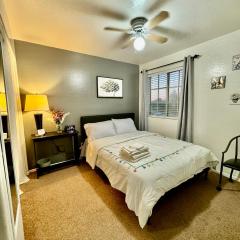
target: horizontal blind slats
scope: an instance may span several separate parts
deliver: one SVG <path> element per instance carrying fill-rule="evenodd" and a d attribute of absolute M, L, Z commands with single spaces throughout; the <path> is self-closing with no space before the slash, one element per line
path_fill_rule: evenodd
<path fill-rule="evenodd" d="M 156 77 L 152 77 L 151 80 L 151 89 L 158 89 L 158 76 L 154 76 Z"/>
<path fill-rule="evenodd" d="M 177 70 L 165 73 L 156 74 L 150 77 L 150 84 L 151 88 L 150 92 L 151 96 L 150 109 L 150 113 L 151 115 L 162 116 L 177 117 L 178 116 L 179 106 L 179 98 L 181 87 L 183 75 L 183 73 L 182 68 L 181 70 Z"/>
<path fill-rule="evenodd" d="M 167 74 L 160 74 L 159 77 L 159 88 L 163 88 L 167 87 Z"/>

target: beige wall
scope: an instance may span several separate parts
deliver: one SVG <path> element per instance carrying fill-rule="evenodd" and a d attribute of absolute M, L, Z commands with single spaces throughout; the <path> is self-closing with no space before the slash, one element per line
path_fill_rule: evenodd
<path fill-rule="evenodd" d="M 138 114 L 138 66 L 77 53 L 18 41 L 15 41 L 18 71 L 20 84 L 20 89 L 22 94 L 31 93 L 47 94 L 50 107 L 58 108 L 71 113 L 66 120 L 66 124 L 75 124 L 77 129 L 79 129 L 79 122 L 80 116 L 85 115 L 131 112 Z M 123 79 L 123 99 L 101 99 L 96 96 L 96 75 L 119 78 Z M 31 135 L 35 129 L 35 124 L 32 111 L 23 114 L 24 119 L 25 133 L 27 145 L 29 168 L 31 169 L 34 165 L 32 154 Z M 55 130 L 55 126 L 51 120 L 51 116 L 44 112 L 44 128 L 48 131 Z"/>
<path fill-rule="evenodd" d="M 240 105 L 236 106 L 229 105 L 230 95 L 236 92 L 240 93 L 240 71 L 232 71 L 232 57 L 235 55 L 240 54 L 239 44 L 240 40 L 240 30 L 221 37 L 195 46 L 172 55 L 167 56 L 140 66 L 140 69 L 146 69 L 173 62 L 179 60 L 188 55 L 201 54 L 200 58 L 195 60 L 195 71 L 194 94 L 194 142 L 209 148 L 220 158 L 221 154 L 229 140 L 234 136 L 239 134 L 240 130 Z M 149 118 L 149 125 L 150 129 L 155 130 L 168 136 L 172 137 L 176 137 L 177 121 L 178 120 L 154 118 L 155 119 Z M 210 81 L 212 77 L 226 75 L 227 77 L 225 89 L 213 90 L 210 89 Z"/>
<path fill-rule="evenodd" d="M 151 132 L 156 132 L 160 133 L 165 136 L 171 137 L 172 138 L 176 138 L 177 124 L 177 123 L 176 119 L 170 118 L 163 118 L 155 117 L 152 116 L 148 118 L 149 130 Z"/>

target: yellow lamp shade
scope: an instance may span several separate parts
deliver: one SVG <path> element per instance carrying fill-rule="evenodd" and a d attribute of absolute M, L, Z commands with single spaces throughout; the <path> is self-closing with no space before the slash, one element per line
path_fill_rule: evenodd
<path fill-rule="evenodd" d="M 5 93 L 0 93 L 0 112 L 7 112 L 7 110 L 6 97 Z"/>
<path fill-rule="evenodd" d="M 48 101 L 47 96 L 48 95 L 26 95 L 24 111 L 48 111 L 49 109 Z"/>

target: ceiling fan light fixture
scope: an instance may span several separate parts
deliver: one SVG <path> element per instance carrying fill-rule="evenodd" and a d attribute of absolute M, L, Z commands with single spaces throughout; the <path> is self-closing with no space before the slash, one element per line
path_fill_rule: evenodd
<path fill-rule="evenodd" d="M 137 36 L 139 37 L 136 37 L 133 43 L 134 48 L 136 51 L 140 51 L 144 50 L 145 46 L 146 45 L 145 40 L 142 36 Z"/>
<path fill-rule="evenodd" d="M 128 48 L 129 46 L 133 44 L 134 49 L 137 51 L 143 51 L 145 47 L 146 43 L 146 40 L 148 40 L 156 42 L 160 44 L 167 42 L 168 38 L 157 34 L 151 31 L 151 30 L 155 28 L 163 21 L 167 18 L 169 17 L 169 13 L 166 11 L 161 11 L 154 17 L 149 20 L 146 18 L 142 16 L 136 17 L 130 20 L 130 28 L 126 29 L 121 29 L 113 27 L 105 27 L 105 30 L 113 31 L 118 32 L 123 32 L 124 36 L 120 38 L 119 42 L 123 42 L 121 48 L 124 49 Z M 143 1 L 141 0 L 131 0 L 134 1 Z M 145 1 L 147 0 L 142 0 Z"/>

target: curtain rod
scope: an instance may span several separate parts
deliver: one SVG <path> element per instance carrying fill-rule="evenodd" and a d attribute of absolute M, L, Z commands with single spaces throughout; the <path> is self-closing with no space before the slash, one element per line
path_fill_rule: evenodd
<path fill-rule="evenodd" d="M 185 61 L 183 60 L 179 60 L 177 61 L 163 65 L 153 68 L 149 69 L 146 70 L 146 72 L 157 69 L 163 67 L 164 67 L 178 63 Z M 197 58 L 201 57 L 199 56 L 201 55 L 195 54 L 196 55 L 192 56 L 194 59 Z M 143 71 L 140 72 L 143 73 Z"/>

